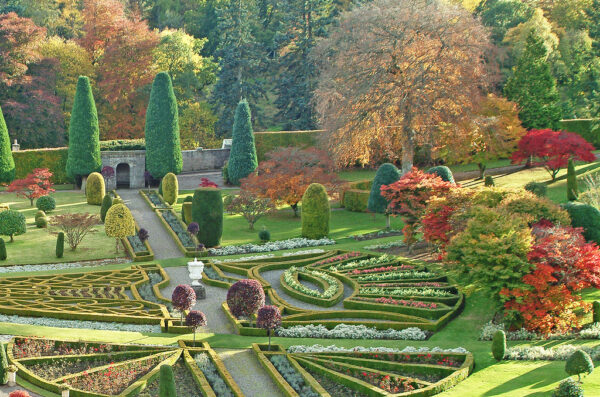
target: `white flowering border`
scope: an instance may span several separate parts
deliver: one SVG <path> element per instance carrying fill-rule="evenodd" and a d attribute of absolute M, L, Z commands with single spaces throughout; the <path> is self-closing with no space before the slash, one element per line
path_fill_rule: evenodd
<path fill-rule="evenodd" d="M 209 248 L 208 251 L 209 255 L 214 256 L 220 256 L 253 253 L 269 252 L 281 250 L 328 245 L 332 245 L 336 244 L 335 240 L 326 238 L 313 240 L 314 239 L 298 238 L 291 239 L 269 242 L 260 245 L 254 244 L 250 244 L 226 246 L 221 248 Z"/>
<path fill-rule="evenodd" d="M 339 292 L 340 285 L 337 279 L 323 272 L 292 266 L 283 273 L 283 279 L 287 286 L 303 294 L 318 298 L 327 299 L 331 298 Z M 308 287 L 298 281 L 294 276 L 295 273 L 305 273 L 321 279 L 329 284 L 328 288 L 322 292 Z"/>
<path fill-rule="evenodd" d="M 343 339 L 379 339 L 402 340 L 425 340 L 428 336 L 426 332 L 416 327 L 407 328 L 402 330 L 386 329 L 388 330 L 378 330 L 374 327 L 368 327 L 364 325 L 350 325 L 342 323 L 337 325 L 331 330 L 322 325 L 308 324 L 310 325 L 299 325 L 286 328 L 277 328 L 275 332 L 279 337 L 306 338 Z"/>
<path fill-rule="evenodd" d="M 32 265 L 22 265 L 0 266 L 0 273 L 30 272 L 69 269 L 89 267 L 95 267 L 116 264 L 123 264 L 133 262 L 129 259 L 123 259 L 119 260 L 111 259 L 107 259 L 103 260 L 87 261 L 78 262 Z"/>
<path fill-rule="evenodd" d="M 496 324 L 491 321 L 483 326 L 480 332 L 479 339 L 485 341 L 492 340 L 494 334 L 500 330 L 504 331 L 507 339 L 516 341 L 521 340 L 556 340 L 579 339 L 600 339 L 600 323 L 593 323 L 588 327 L 581 330 L 577 333 L 555 334 L 551 334 L 545 337 L 536 333 L 527 330 L 523 328 L 515 331 L 506 331 L 504 325 L 505 324 Z"/>
<path fill-rule="evenodd" d="M 357 346 L 350 348 L 339 347 L 334 345 L 324 346 L 316 344 L 311 346 L 305 345 L 294 345 L 287 348 L 287 353 L 347 353 L 358 352 L 367 353 L 371 352 L 392 353 L 451 353 L 466 354 L 470 352 L 462 347 L 452 348 L 451 349 L 438 347 L 429 348 L 427 347 L 416 347 L 408 346 L 402 349 L 383 347 L 369 347 Z"/>
<path fill-rule="evenodd" d="M 507 349 L 505 357 L 506 360 L 521 360 L 534 361 L 538 360 L 561 361 L 566 361 L 576 350 L 582 350 L 589 354 L 593 361 L 600 360 L 600 346 L 593 347 L 582 345 L 575 345 L 567 344 L 550 348 L 546 348 L 542 346 L 517 346 Z"/>
<path fill-rule="evenodd" d="M 0 322 L 14 323 L 19 324 L 65 328 L 87 329 L 104 330 L 149 333 L 161 333 L 161 329 L 160 325 L 129 324 L 112 322 L 85 321 L 57 319 L 53 318 L 35 317 L 27 317 L 21 316 L 0 314 Z"/>

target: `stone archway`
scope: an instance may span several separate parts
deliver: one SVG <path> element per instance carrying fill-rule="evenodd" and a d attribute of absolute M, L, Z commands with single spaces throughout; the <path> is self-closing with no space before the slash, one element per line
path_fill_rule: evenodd
<path fill-rule="evenodd" d="M 130 167 L 128 163 L 119 163 L 116 168 L 116 188 L 124 188 L 129 189 L 131 186 L 131 182 Z"/>

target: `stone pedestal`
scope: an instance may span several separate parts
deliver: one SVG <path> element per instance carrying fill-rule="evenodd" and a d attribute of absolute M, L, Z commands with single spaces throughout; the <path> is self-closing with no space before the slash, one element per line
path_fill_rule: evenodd
<path fill-rule="evenodd" d="M 193 285 L 192 287 L 194 290 L 195 291 L 197 300 L 201 300 L 206 299 L 206 291 L 204 286 L 202 285 Z"/>

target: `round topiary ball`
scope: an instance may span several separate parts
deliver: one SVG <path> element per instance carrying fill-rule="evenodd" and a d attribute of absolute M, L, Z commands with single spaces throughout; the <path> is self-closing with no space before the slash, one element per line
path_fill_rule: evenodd
<path fill-rule="evenodd" d="M 443 180 L 454 184 L 455 182 L 452 172 L 448 167 L 444 166 L 436 166 L 431 168 L 426 171 L 427 174 L 433 174 L 437 175 Z"/>
<path fill-rule="evenodd" d="M 35 223 L 37 228 L 47 228 L 48 224 L 48 218 L 46 217 L 39 217 L 35 219 Z"/>
<path fill-rule="evenodd" d="M 257 280 L 249 279 L 244 279 L 233 284 L 229 289 L 227 295 L 227 304 L 232 315 L 237 318 L 242 317 L 250 317 L 258 311 L 265 303 L 265 294 L 261 284 Z"/>
<path fill-rule="evenodd" d="M 172 173 L 167 173 L 162 180 L 162 195 L 165 201 L 171 205 L 173 205 L 177 201 L 178 193 L 178 180 L 176 175 Z"/>
<path fill-rule="evenodd" d="M 99 172 L 94 172 L 89 175 L 87 179 L 86 186 L 86 193 L 87 203 L 91 205 L 102 205 L 102 202 L 105 195 L 105 182 L 103 177 Z"/>
<path fill-rule="evenodd" d="M 367 206 L 368 210 L 374 213 L 385 213 L 389 203 L 381 194 L 381 186 L 391 184 L 399 180 L 401 176 L 401 174 L 397 167 L 390 163 L 383 163 L 378 169 L 374 178 L 369 197 Z"/>
<path fill-rule="evenodd" d="M 330 211 L 330 207 L 327 192 L 324 186 L 317 183 L 313 183 L 306 190 L 302 198 L 302 211 L 301 215 L 302 231 L 302 237 L 313 239 L 318 239 L 327 237 L 329 233 Z"/>
<path fill-rule="evenodd" d="M 270 240 L 271 236 L 270 237 L 270 232 L 266 229 L 262 229 L 264 230 L 259 231 L 258 235 L 260 240 L 263 242 L 266 242 Z"/>
<path fill-rule="evenodd" d="M 582 350 L 578 350 L 573 353 L 569 357 L 566 362 L 565 366 L 565 370 L 567 374 L 571 376 L 576 375 L 578 376 L 578 380 L 580 381 L 581 375 L 583 373 L 591 374 L 594 369 L 594 365 L 591 358 L 588 353 Z"/>
<path fill-rule="evenodd" d="M 571 219 L 571 225 L 574 227 L 580 227 L 584 230 L 583 234 L 586 240 L 600 244 L 600 211 L 593 206 L 577 202 L 571 202 L 561 205 L 567 210 Z"/>
<path fill-rule="evenodd" d="M 50 212 L 56 208 L 56 203 L 55 199 L 51 196 L 42 196 L 36 200 L 36 207 L 40 210 L 46 212 Z"/>

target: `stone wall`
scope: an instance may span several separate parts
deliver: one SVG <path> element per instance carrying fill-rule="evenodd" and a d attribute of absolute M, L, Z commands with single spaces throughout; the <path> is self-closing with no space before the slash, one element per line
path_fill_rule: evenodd
<path fill-rule="evenodd" d="M 195 150 L 188 150 L 182 151 L 183 163 L 183 167 L 182 172 L 190 172 L 208 170 L 221 169 L 229 159 L 230 149 L 197 149 Z"/>

